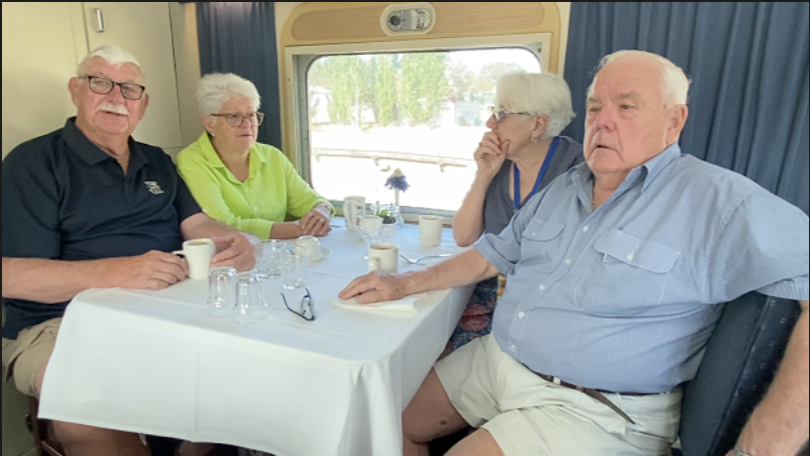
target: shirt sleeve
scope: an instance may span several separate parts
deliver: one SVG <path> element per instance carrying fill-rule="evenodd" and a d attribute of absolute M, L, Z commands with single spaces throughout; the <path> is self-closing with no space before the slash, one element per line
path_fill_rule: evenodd
<path fill-rule="evenodd" d="M 330 209 L 333 216 L 334 214 L 334 208 L 328 200 L 322 197 L 310 187 L 310 185 L 300 176 L 295 168 L 286 156 L 279 152 L 279 155 L 284 172 L 287 191 L 287 212 L 298 219 L 311 210 L 316 205 L 320 203 L 326 204 Z"/>
<path fill-rule="evenodd" d="M 264 219 L 239 217 L 231 210 L 224 196 L 221 179 L 216 173 L 216 169 L 207 164 L 201 154 L 193 150 L 188 150 L 178 155 L 177 160 L 178 170 L 193 196 L 206 214 L 212 218 L 233 227 L 238 230 L 253 234 L 262 239 L 268 239 L 273 223 L 272 221 Z"/>
<path fill-rule="evenodd" d="M 547 189 L 543 189 L 527 202 L 527 205 L 517 212 L 508 225 L 499 233 L 487 233 L 477 241 L 474 247 L 480 254 L 502 274 L 507 275 L 511 273 L 521 257 L 521 250 L 522 236 L 524 231 L 533 218 L 540 204 L 547 193 Z"/>
<path fill-rule="evenodd" d="M 14 149 L 3 162 L 2 171 L 2 257 L 59 259 L 61 252 L 61 241 L 59 217 L 59 208 L 60 194 L 57 179 L 57 165 L 49 160 L 44 150 L 29 144 L 24 144 Z"/>
<path fill-rule="evenodd" d="M 186 183 L 178 173 L 177 180 L 177 190 L 174 202 L 173 203 L 178 215 L 180 222 L 184 221 L 189 217 L 198 213 L 201 212 L 201 208 L 191 193 Z"/>
<path fill-rule="evenodd" d="M 808 272 L 810 265 L 810 251 L 808 237 L 810 230 L 807 215 L 796 207 L 762 189 L 746 196 L 728 216 L 711 248 L 706 275 L 708 279 L 706 290 L 709 302 L 727 302 L 753 290 L 774 297 L 798 300 L 809 300 Z"/>

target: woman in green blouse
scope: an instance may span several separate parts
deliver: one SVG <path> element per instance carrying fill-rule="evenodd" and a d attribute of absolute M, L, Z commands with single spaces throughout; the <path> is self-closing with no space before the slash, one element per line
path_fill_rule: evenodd
<path fill-rule="evenodd" d="M 234 74 L 213 73 L 203 76 L 198 85 L 196 100 L 206 130 L 196 141 L 180 152 L 177 158 L 178 169 L 198 203 L 209 216 L 245 232 L 251 233 L 262 239 L 288 239 L 307 234 L 324 236 L 331 230 L 329 220 L 334 210 L 328 201 L 316 193 L 299 175 L 291 163 L 279 149 L 256 141 L 257 133 L 264 116 L 259 110 L 260 96 L 253 83 Z M 301 219 L 294 222 L 284 222 L 288 215 Z"/>

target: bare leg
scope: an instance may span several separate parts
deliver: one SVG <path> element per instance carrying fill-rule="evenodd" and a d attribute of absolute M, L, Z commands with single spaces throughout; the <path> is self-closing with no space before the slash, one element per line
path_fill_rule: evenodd
<path fill-rule="evenodd" d="M 55 437 L 62 443 L 67 456 L 150 456 L 151 452 L 148 446 L 143 445 L 138 435 L 136 434 L 58 421 L 53 421 Z"/>
<path fill-rule="evenodd" d="M 414 397 L 403 413 L 403 456 L 429 456 L 428 443 L 434 439 L 454 432 L 467 426 L 466 422 L 456 410 L 449 399 L 434 369 L 431 370 Z"/>
<path fill-rule="evenodd" d="M 137 434 L 118 431 L 59 421 L 52 421 L 55 437 L 63 446 L 67 456 L 150 456 L 151 452 L 148 446 L 144 445 Z M 36 384 L 37 396 L 41 390 L 47 364 L 45 364 L 38 372 L 36 376 Z"/>
<path fill-rule="evenodd" d="M 184 441 L 178 449 L 177 454 L 179 456 L 214 456 L 216 453 L 216 445 L 212 443 L 200 443 Z"/>
<path fill-rule="evenodd" d="M 490 433 L 485 429 L 479 429 L 453 446 L 444 456 L 504 456 L 504 454 Z"/>

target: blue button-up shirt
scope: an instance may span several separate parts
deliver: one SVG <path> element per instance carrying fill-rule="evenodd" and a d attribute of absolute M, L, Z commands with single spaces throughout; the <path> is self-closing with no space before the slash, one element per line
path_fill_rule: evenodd
<path fill-rule="evenodd" d="M 776 297 L 808 300 L 810 259 L 808 218 L 803 212 L 742 176 L 682 153 L 675 144 L 646 163 L 632 170 L 614 194 L 596 210 L 592 210 L 593 176 L 585 163 L 571 169 L 529 201 L 500 235 L 486 234 L 474 247 L 507 278 L 507 285 L 494 314 L 493 334 L 503 350 L 534 371 L 555 376 L 572 383 L 601 390 L 625 392 L 665 392 L 694 377 L 723 304 L 753 290 Z"/>

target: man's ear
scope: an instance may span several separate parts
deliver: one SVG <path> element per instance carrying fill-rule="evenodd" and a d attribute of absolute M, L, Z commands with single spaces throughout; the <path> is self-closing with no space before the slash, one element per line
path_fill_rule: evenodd
<path fill-rule="evenodd" d="M 680 104 L 671 108 L 666 138 L 666 144 L 673 144 L 677 142 L 687 119 L 688 115 L 688 107 L 684 104 Z"/>
<path fill-rule="evenodd" d="M 79 107 L 81 98 L 80 95 L 80 90 L 81 80 L 77 77 L 72 77 L 68 83 L 68 87 L 71 97 L 73 104 L 77 107 Z"/>

